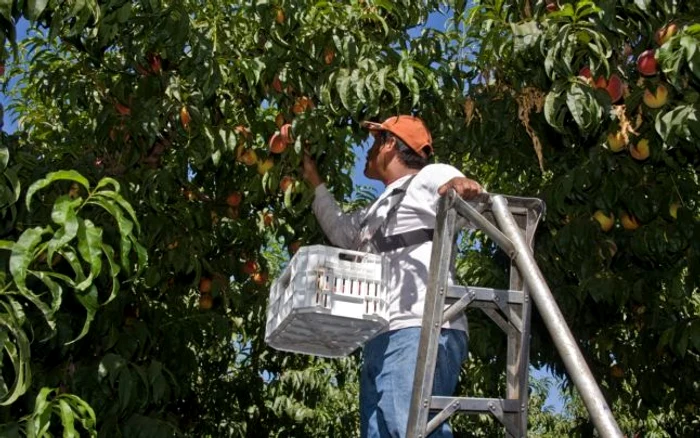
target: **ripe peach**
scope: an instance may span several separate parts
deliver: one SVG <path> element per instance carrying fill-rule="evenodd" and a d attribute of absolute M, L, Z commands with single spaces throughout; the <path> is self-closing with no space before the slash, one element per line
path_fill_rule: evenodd
<path fill-rule="evenodd" d="M 653 108 L 661 108 L 667 103 L 668 99 L 668 89 L 663 84 L 659 84 L 653 94 L 649 89 L 645 89 L 643 97 L 643 101 L 648 107 Z"/>
<path fill-rule="evenodd" d="M 268 279 L 268 273 L 266 272 L 255 272 L 251 277 L 252 281 L 256 284 L 259 285 L 263 285 L 267 283 Z"/>
<path fill-rule="evenodd" d="M 232 192 L 227 196 L 226 201 L 227 205 L 232 206 L 230 207 L 235 207 L 239 206 L 242 200 L 242 194 L 239 192 Z"/>
<path fill-rule="evenodd" d="M 601 88 L 606 89 L 608 84 L 606 78 L 602 76 L 600 76 L 596 79 L 595 83 L 595 87 L 597 88 Z"/>
<path fill-rule="evenodd" d="M 622 98 L 624 89 L 624 84 L 617 74 L 612 74 L 607 82 L 606 89 L 611 99 L 612 103 L 616 103 Z"/>
<path fill-rule="evenodd" d="M 257 272 L 259 271 L 259 266 L 257 262 L 253 260 L 249 260 L 247 261 L 246 261 L 243 267 L 243 272 L 248 275 L 252 275 Z"/>
<path fill-rule="evenodd" d="M 291 124 L 284 124 L 280 129 L 280 133 L 282 138 L 284 142 L 288 144 L 293 142 L 293 138 L 292 133 Z"/>
<path fill-rule="evenodd" d="M 115 108 L 119 114 L 124 116 L 128 116 L 132 113 L 131 112 L 130 108 L 118 102 L 116 103 L 115 104 Z"/>
<path fill-rule="evenodd" d="M 281 180 L 279 185 L 280 189 L 282 192 L 286 192 L 289 187 L 294 185 L 295 181 L 295 179 L 289 175 L 285 175 Z"/>
<path fill-rule="evenodd" d="M 592 79 L 592 74 L 591 69 L 587 66 L 583 66 L 585 67 L 581 68 L 578 75 L 587 79 Z"/>
<path fill-rule="evenodd" d="M 613 152 L 619 152 L 623 150 L 627 146 L 627 142 L 624 135 L 622 131 L 618 131 L 617 133 L 609 133 L 607 137 L 607 141 L 609 149 Z"/>
<path fill-rule="evenodd" d="M 260 175 L 264 175 L 266 173 L 274 166 L 274 162 L 270 157 L 266 159 L 258 162 L 257 165 L 257 171 Z"/>
<path fill-rule="evenodd" d="M 200 293 L 205 294 L 207 294 L 211 292 L 212 288 L 212 281 L 210 278 L 206 277 L 201 277 L 199 285 L 199 289 Z"/>
<path fill-rule="evenodd" d="M 251 166 L 255 165 L 258 161 L 257 155 L 253 149 L 242 148 L 242 150 L 238 158 L 238 160 L 246 165 Z"/>
<path fill-rule="evenodd" d="M 249 140 L 252 136 L 252 134 L 249 128 L 243 125 L 239 125 L 234 128 L 234 132 L 245 140 Z"/>
<path fill-rule="evenodd" d="M 180 120 L 183 127 L 183 128 L 187 130 L 191 121 L 191 117 L 187 108 L 188 107 L 183 105 L 180 110 Z"/>
<path fill-rule="evenodd" d="M 276 13 L 275 20 L 280 25 L 284 23 L 285 19 L 285 14 L 283 9 L 282 8 L 278 8 Z"/>
<path fill-rule="evenodd" d="M 657 62 L 655 58 L 655 54 L 654 50 L 645 50 L 639 57 L 637 61 L 637 68 L 640 73 L 644 76 L 653 76 L 657 74 Z"/>
<path fill-rule="evenodd" d="M 263 214 L 263 222 L 266 227 L 268 227 L 272 225 L 274 220 L 274 216 L 273 213 L 269 212 L 267 212 Z"/>
<path fill-rule="evenodd" d="M 636 230 L 640 225 L 636 217 L 628 213 L 623 211 L 621 214 L 620 219 L 622 225 L 624 229 L 629 230 Z"/>
<path fill-rule="evenodd" d="M 332 63 L 335 57 L 335 52 L 332 48 L 328 47 L 324 49 L 323 54 L 324 63 L 327 65 L 333 64 Z"/>
<path fill-rule="evenodd" d="M 614 215 L 611 213 L 609 216 L 601 210 L 597 210 L 593 215 L 594 219 L 598 222 L 602 230 L 602 231 L 606 232 L 613 228 L 614 222 Z"/>
<path fill-rule="evenodd" d="M 630 153 L 633 158 L 640 161 L 644 160 L 648 158 L 650 154 L 649 141 L 646 139 L 641 139 L 638 143 L 630 148 Z"/>
<path fill-rule="evenodd" d="M 287 142 L 285 141 L 280 133 L 276 133 L 272 135 L 269 141 L 269 149 L 270 153 L 276 154 L 280 154 L 285 151 L 287 146 Z"/>
<path fill-rule="evenodd" d="M 213 299 L 211 295 L 207 294 L 201 294 L 199 298 L 199 308 L 202 310 L 208 310 L 212 308 L 213 306 Z"/>
<path fill-rule="evenodd" d="M 284 125 L 285 121 L 284 115 L 282 113 L 278 113 L 276 117 L 275 118 L 275 123 L 278 128 L 282 127 Z"/>
<path fill-rule="evenodd" d="M 656 43 L 660 46 L 664 44 L 676 34 L 678 27 L 675 23 L 671 23 L 657 30 L 654 37 Z"/>

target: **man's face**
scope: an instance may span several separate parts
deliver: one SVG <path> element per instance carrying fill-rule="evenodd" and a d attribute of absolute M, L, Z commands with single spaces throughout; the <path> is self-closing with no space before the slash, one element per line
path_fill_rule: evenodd
<path fill-rule="evenodd" d="M 381 150 L 386 142 L 386 134 L 380 131 L 373 133 L 374 141 L 372 146 L 367 153 L 364 174 L 368 179 L 373 179 L 380 180 L 379 165 L 379 158 Z"/>

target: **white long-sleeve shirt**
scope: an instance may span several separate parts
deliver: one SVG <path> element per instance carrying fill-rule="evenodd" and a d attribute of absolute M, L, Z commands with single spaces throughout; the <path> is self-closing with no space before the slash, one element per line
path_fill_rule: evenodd
<path fill-rule="evenodd" d="M 421 326 L 432 247 L 432 242 L 426 242 L 422 244 L 398 249 L 383 254 L 388 258 L 390 271 L 388 289 L 390 305 L 388 330 Z M 394 189 L 402 186 L 410 176 L 405 176 L 391 183 L 372 205 L 351 213 L 344 213 L 324 184 L 317 186 L 312 208 L 325 234 L 334 245 L 347 249 L 356 249 L 362 220 L 367 219 L 368 229 L 372 230 L 385 218 L 392 203 L 390 195 Z M 385 235 L 389 236 L 424 228 L 435 229 L 437 203 L 440 196 L 437 192 L 438 188 L 453 178 L 465 176 L 453 166 L 442 164 L 432 164 L 421 169 L 411 182 L 401 203 L 396 211 L 394 219 L 385 224 Z M 462 316 L 446 324 L 442 327 L 466 330 L 466 317 Z"/>

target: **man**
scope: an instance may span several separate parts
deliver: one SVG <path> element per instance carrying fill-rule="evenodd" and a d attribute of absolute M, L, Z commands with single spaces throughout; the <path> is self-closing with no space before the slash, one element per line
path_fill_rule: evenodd
<path fill-rule="evenodd" d="M 363 347 L 363 362 L 360 377 L 361 436 L 365 438 L 404 437 L 406 433 L 428 275 L 438 198 L 452 188 L 466 200 L 481 192 L 481 187 L 453 167 L 445 164 L 428 164 L 433 151 L 431 134 L 422 120 L 411 115 L 399 115 L 378 123 L 366 122 L 362 124 L 374 135 L 374 142 L 368 153 L 364 174 L 368 178 L 382 181 L 387 188 L 371 206 L 349 214 L 343 212 L 326 187 L 312 158 L 307 154 L 304 159 L 304 177 L 316 191 L 312 208 L 323 230 L 333 244 L 343 248 L 382 253 L 389 261 L 390 273 L 388 286 L 390 306 L 389 328 L 372 339 Z M 463 317 L 445 324 L 442 329 L 433 390 L 434 395 L 452 395 L 456 387 L 462 363 L 467 354 L 466 321 Z M 432 434 L 431 438 L 453 436 L 446 422 Z"/>

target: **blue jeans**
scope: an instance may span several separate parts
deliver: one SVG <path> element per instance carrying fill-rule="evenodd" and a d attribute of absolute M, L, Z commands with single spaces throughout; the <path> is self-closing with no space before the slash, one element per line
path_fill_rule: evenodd
<path fill-rule="evenodd" d="M 363 348 L 363 361 L 360 377 L 360 400 L 361 438 L 404 438 L 406 433 L 420 334 L 420 327 L 412 327 L 383 333 L 369 341 Z M 440 336 L 437 361 L 433 386 L 433 395 L 453 396 L 457 385 L 462 363 L 467 357 L 467 337 L 465 332 L 458 330 L 443 329 Z M 450 425 L 446 422 L 431 434 L 428 438 L 452 438 Z"/>

